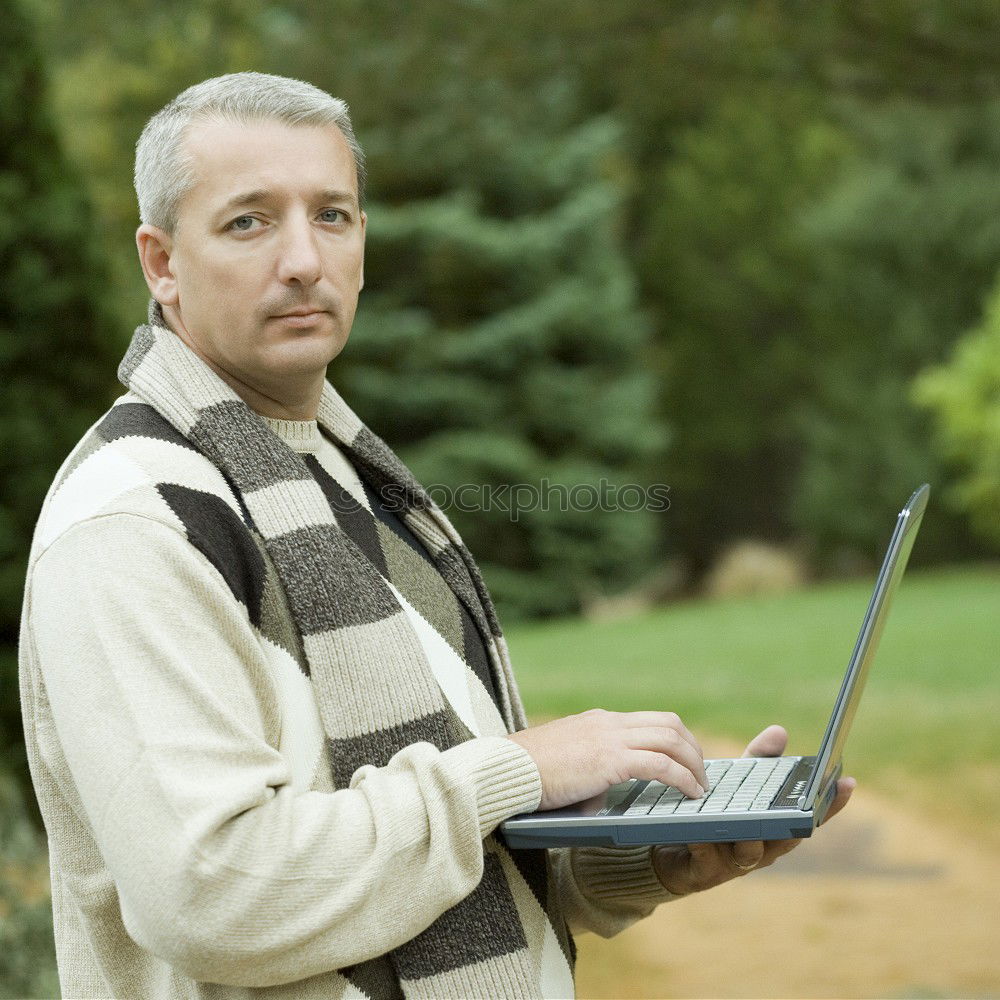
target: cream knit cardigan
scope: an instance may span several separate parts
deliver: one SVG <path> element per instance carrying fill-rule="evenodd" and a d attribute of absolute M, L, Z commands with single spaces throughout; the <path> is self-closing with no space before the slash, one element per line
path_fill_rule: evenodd
<path fill-rule="evenodd" d="M 539 779 L 532 760 L 504 734 L 525 724 L 501 635 L 492 652 L 500 663 L 501 705 L 495 706 L 469 671 L 462 698 L 471 737 L 444 749 L 417 740 L 380 766 L 361 766 L 338 788 L 323 707 L 305 674 L 273 566 L 268 569 L 272 600 L 256 620 L 165 498 L 165 483 L 205 493 L 245 520 L 242 498 L 206 456 L 156 430 L 125 434 L 119 429 L 149 401 L 130 393 L 92 429 L 63 466 L 44 506 L 31 554 L 21 640 L 21 688 L 29 762 L 49 837 L 57 953 L 64 995 L 162 997 L 568 996 L 572 990 L 564 923 L 610 935 L 670 896 L 656 882 L 646 849 L 550 851 L 540 900 L 493 831 L 503 819 L 538 803 Z M 156 327 L 177 384 L 216 377 L 169 332 Z M 422 662 L 446 694 L 450 684 L 439 645 L 403 617 L 399 627 L 417 632 Z M 431 952 L 399 967 L 384 959 L 434 925 L 441 930 Z M 328 386 L 326 429 L 345 446 L 343 427 L 364 428 Z M 490 879 L 494 888 L 479 903 L 485 922 L 509 905 L 508 921 L 485 931 L 458 916 Z M 402 719 L 412 712 L 411 693 L 394 710 L 384 665 L 371 660 L 371 686 Z"/>

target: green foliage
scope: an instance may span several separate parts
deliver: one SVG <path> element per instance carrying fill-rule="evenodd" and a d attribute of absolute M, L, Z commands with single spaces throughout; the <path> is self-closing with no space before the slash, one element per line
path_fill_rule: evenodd
<path fill-rule="evenodd" d="M 450 165 L 460 186 L 439 195 L 392 204 L 379 200 L 370 206 L 364 299 L 348 351 L 330 369 L 334 380 L 365 418 L 394 444 L 424 483 L 499 498 L 492 503 L 450 507 L 450 512 L 479 561 L 503 611 L 515 615 L 563 613 L 577 608 L 584 596 L 631 582 L 649 567 L 656 526 L 648 511 L 581 509 L 574 501 L 585 485 L 644 483 L 648 463 L 664 438 L 652 409 L 654 383 L 643 364 L 648 360 L 648 325 L 637 308 L 635 284 L 624 261 L 619 233 L 621 194 L 604 167 L 616 156 L 617 133 L 610 121 L 598 118 L 573 129 L 515 133 L 497 114 L 482 114 L 484 135 L 467 124 L 467 157 Z M 397 148 L 407 150 L 411 132 L 396 134 Z M 420 172 L 418 150 L 402 158 Z"/>
<path fill-rule="evenodd" d="M 913 386 L 915 399 L 933 412 L 938 445 L 945 457 L 960 468 L 960 475 L 951 492 L 953 502 L 970 517 L 981 535 L 995 544 L 1000 543 L 1000 285 L 989 296 L 981 323 L 958 341 L 946 363 L 923 373 Z"/>
<path fill-rule="evenodd" d="M 669 523 L 671 544 L 701 566 L 733 536 L 787 537 L 791 529 L 787 499 L 793 489 L 804 444 L 792 415 L 813 390 L 813 347 L 802 289 L 812 278 L 815 256 L 796 228 L 796 217 L 827 183 L 849 146 L 833 126 L 824 124 L 814 98 L 759 88 L 727 96 L 696 125 L 674 134 L 674 151 L 657 173 L 639 269 L 662 318 L 662 409 L 676 432 L 664 474 L 675 495 Z"/>
<path fill-rule="evenodd" d="M 894 0 L 874 5 L 833 3 L 735 4 L 721 0 L 680 5 L 624 0 L 613 5 L 577 4 L 563 27 L 582 68 L 588 102 L 611 105 L 625 123 L 636 184 L 630 202 L 633 260 L 661 350 L 658 372 L 674 442 L 660 475 L 674 486 L 674 505 L 664 523 L 668 547 L 699 568 L 733 535 L 798 536 L 825 566 L 852 563 L 878 545 L 878 511 L 895 504 L 923 477 L 941 485 L 947 478 L 927 446 L 928 422 L 909 402 L 908 381 L 971 323 L 997 265 L 996 213 L 997 129 L 991 107 L 1000 79 L 1000 54 L 986 41 L 998 26 L 996 3 Z M 972 551 L 965 529 L 938 508 L 925 528 L 927 557 L 950 558 Z"/>
<path fill-rule="evenodd" d="M 863 551 L 878 529 L 878 514 L 924 479 L 940 485 L 946 474 L 929 446 L 929 423 L 911 402 L 909 385 L 916 373 L 943 356 L 947 347 L 973 320 L 1000 261 L 1000 197 L 995 180 L 1000 157 L 1000 105 L 990 101 L 963 108 L 934 109 L 913 101 L 898 101 L 883 109 L 846 105 L 842 117 L 857 143 L 857 154 L 801 221 L 804 237 L 816 250 L 817 274 L 807 291 L 810 327 L 816 340 L 816 388 L 798 413 L 806 443 L 801 475 L 793 498 L 797 523 L 828 549 L 844 546 Z M 939 516 L 929 523 L 928 550 L 956 551 L 955 544 L 941 537 Z"/>
<path fill-rule="evenodd" d="M 54 997 L 59 995 L 44 839 L 27 818 L 18 782 L 0 767 L 0 997 L 18 998 L 31 997 Z"/>
<path fill-rule="evenodd" d="M 17 0 L 0 0 L 0 19 L 7 37 L 0 53 L 0 269 L 0 358 L 4 374 L 4 392 L 0 401 L 0 717 L 0 748 L 6 753 L 20 742 L 20 717 L 14 656 L 27 556 L 36 516 L 56 469 L 111 394 L 117 360 L 99 302 L 104 290 L 103 275 L 92 254 L 96 227 L 77 177 L 63 155 L 46 104 L 46 78 L 30 25 Z"/>
<path fill-rule="evenodd" d="M 141 313 L 145 293 L 134 262 L 130 151 L 143 120 L 186 84 L 231 69 L 264 69 L 311 80 L 348 100 L 370 161 L 372 182 L 369 281 L 352 344 L 334 373 L 364 415 L 415 463 L 442 479 L 434 435 L 454 454 L 454 431 L 519 445 L 506 463 L 508 475 L 540 477 L 548 463 L 565 460 L 671 484 L 673 503 L 647 553 L 681 555 L 697 573 L 732 536 L 798 537 L 824 566 L 849 565 L 878 546 L 882 512 L 922 478 L 944 486 L 950 473 L 927 446 L 930 419 L 909 400 L 908 383 L 971 324 L 1000 261 L 995 219 L 1000 51 L 988 43 L 1000 23 L 992 0 L 888 0 L 884 3 L 650 4 L 644 0 L 535 5 L 509 0 L 339 0 L 335 7 L 312 0 L 188 0 L 168 5 L 132 0 L 115 6 L 31 0 L 44 28 L 62 132 L 98 209 L 117 325 L 122 340 Z M 578 598 L 528 562 L 496 561 L 492 543 L 504 529 L 455 514 L 462 528 L 487 537 L 484 561 L 517 581 L 508 593 L 550 592 L 525 606 L 550 609 Z M 621 337 L 621 354 L 638 351 L 636 369 L 606 358 L 611 326 L 581 363 L 574 352 L 618 309 L 635 318 L 644 338 Z M 963 527 L 939 509 L 927 526 L 926 553 L 937 558 L 971 551 Z M 627 581 L 597 547 L 579 585 L 614 588 Z M 525 520 L 508 530 L 504 558 L 542 538 Z M 670 429 L 670 450 L 632 446 L 641 425 Z M 587 211 L 606 231 L 581 241 Z M 569 544 L 567 573 L 584 565 Z M 626 532 L 649 538 L 635 518 Z"/>

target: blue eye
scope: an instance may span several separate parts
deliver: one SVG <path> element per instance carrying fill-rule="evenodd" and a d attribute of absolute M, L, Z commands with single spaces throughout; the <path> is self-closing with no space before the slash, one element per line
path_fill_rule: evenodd
<path fill-rule="evenodd" d="M 230 222 L 230 228 L 236 231 L 243 232 L 249 231 L 257 220 L 251 216 L 242 216 Z"/>
<path fill-rule="evenodd" d="M 333 209 L 323 210 L 321 214 L 321 218 L 324 222 L 337 223 L 345 221 L 345 216 L 342 211 Z"/>

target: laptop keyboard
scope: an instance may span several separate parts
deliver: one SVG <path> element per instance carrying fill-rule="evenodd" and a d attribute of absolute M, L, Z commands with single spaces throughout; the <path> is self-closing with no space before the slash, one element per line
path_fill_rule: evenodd
<path fill-rule="evenodd" d="M 709 788 L 708 794 L 699 799 L 690 799 L 676 789 L 656 781 L 651 781 L 621 815 L 627 816 L 656 816 L 694 814 L 709 814 L 754 811 L 768 808 L 779 792 L 796 763 L 797 758 L 751 758 L 751 759 L 717 760 L 705 762 Z"/>

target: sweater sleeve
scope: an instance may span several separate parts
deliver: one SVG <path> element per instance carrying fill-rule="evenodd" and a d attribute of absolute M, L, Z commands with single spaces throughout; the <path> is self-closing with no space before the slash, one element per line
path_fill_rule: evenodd
<path fill-rule="evenodd" d="M 291 982 L 375 957 L 414 937 L 479 884 L 484 866 L 482 838 L 506 817 L 536 807 L 541 792 L 537 769 L 525 751 L 504 737 L 475 739 L 443 752 L 424 742 L 405 748 L 384 767 L 360 769 L 348 789 L 328 792 L 294 790 L 288 763 L 274 744 L 275 692 L 260 640 L 217 570 L 179 532 L 150 518 L 114 513 L 77 524 L 38 557 L 29 579 L 25 640 L 45 687 L 51 717 L 34 723 L 52 730 L 57 749 L 46 762 L 69 800 L 80 803 L 118 892 L 124 928 L 136 942 L 195 980 L 255 987 Z"/>
<path fill-rule="evenodd" d="M 568 922 L 574 932 L 591 931 L 605 937 L 611 937 L 652 912 L 658 904 L 678 898 L 662 886 L 652 867 L 651 848 L 644 846 L 616 848 L 562 848 L 550 850 L 550 860 Z"/>

